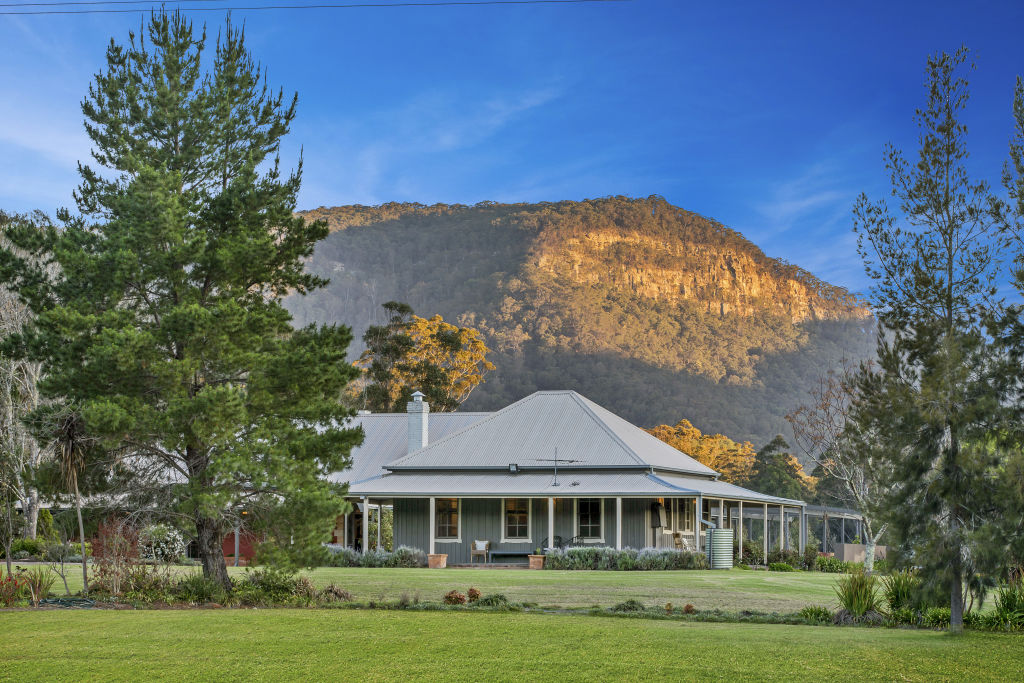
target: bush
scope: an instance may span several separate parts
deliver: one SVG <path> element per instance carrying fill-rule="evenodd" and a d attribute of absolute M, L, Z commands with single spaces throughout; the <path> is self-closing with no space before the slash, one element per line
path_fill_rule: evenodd
<path fill-rule="evenodd" d="M 639 570 L 643 571 L 664 570 L 706 569 L 708 565 L 704 553 L 694 553 L 673 549 L 663 549 L 647 548 L 639 551 L 632 549 L 617 550 L 607 547 L 593 546 L 551 550 L 546 556 L 543 568 L 554 570 L 607 570 L 626 571 Z"/>
<path fill-rule="evenodd" d="M 779 564 L 787 564 L 794 568 L 800 566 L 803 561 L 803 557 L 797 550 L 784 550 L 776 548 L 769 552 L 767 560 L 769 565 L 774 563 Z"/>
<path fill-rule="evenodd" d="M 24 578 L 29 594 L 29 598 L 32 604 L 36 606 L 43 600 L 47 598 L 57 577 L 48 567 L 35 567 L 25 573 Z"/>
<path fill-rule="evenodd" d="M 683 609 L 683 613 L 686 614 L 693 614 L 696 612 L 696 608 L 691 604 L 687 603 L 684 607 Z"/>
<path fill-rule="evenodd" d="M 45 554 L 47 544 L 45 540 L 40 538 L 33 539 L 27 538 L 20 538 L 13 541 L 11 548 L 13 559 L 27 559 L 29 556 L 42 558 Z M 21 558 L 18 557 L 21 553 Z"/>
<path fill-rule="evenodd" d="M 4 574 L 3 568 L 0 568 L 0 606 L 11 607 L 22 598 L 26 589 L 26 584 L 25 579 L 17 574 Z"/>
<path fill-rule="evenodd" d="M 918 622 L 918 612 L 914 609 L 910 607 L 898 607 L 900 608 L 890 609 L 887 620 L 889 624 L 893 626 L 904 625 L 916 625 Z"/>
<path fill-rule="evenodd" d="M 473 603 L 478 602 L 481 598 L 481 592 L 477 589 L 473 587 L 470 587 L 467 592 L 467 598 L 469 603 Z"/>
<path fill-rule="evenodd" d="M 166 563 L 175 563 L 185 554 L 186 544 L 182 533 L 177 529 L 165 524 L 155 524 L 146 527 L 140 532 L 138 537 L 140 556 L 145 559 Z"/>
<path fill-rule="evenodd" d="M 904 570 L 890 573 L 882 579 L 885 601 L 890 611 L 906 608 L 916 609 L 920 607 L 920 590 L 922 582 L 919 576 L 915 570 Z"/>
<path fill-rule="evenodd" d="M 768 571 L 781 572 L 792 572 L 796 569 L 791 565 L 787 563 L 783 562 L 773 562 L 768 565 Z"/>
<path fill-rule="evenodd" d="M 321 590 L 318 595 L 319 601 L 325 603 L 352 602 L 354 599 L 353 595 L 347 590 L 333 583 L 331 583 Z"/>
<path fill-rule="evenodd" d="M 505 607 L 509 605 L 509 601 L 505 595 L 501 594 L 489 594 L 478 599 L 475 604 L 478 606 L 493 607 Z"/>
<path fill-rule="evenodd" d="M 871 621 L 880 620 L 879 602 L 876 576 L 862 573 L 855 573 L 840 578 L 835 589 L 842 609 L 837 614 L 836 623 L 849 623 L 849 621 Z"/>
<path fill-rule="evenodd" d="M 827 573 L 843 573 L 847 571 L 847 563 L 835 557 L 829 556 L 822 556 L 820 555 L 815 558 L 814 569 L 820 572 Z"/>
<path fill-rule="evenodd" d="M 327 565 L 337 567 L 379 567 L 412 568 L 427 566 L 426 555 L 422 550 L 401 546 L 391 552 L 380 550 L 372 550 L 362 553 L 347 547 L 328 545 Z"/>
<path fill-rule="evenodd" d="M 452 590 L 445 594 L 443 600 L 446 605 L 465 605 L 467 600 L 465 595 L 456 590 Z"/>
<path fill-rule="evenodd" d="M 948 628 L 950 623 L 951 615 L 951 611 L 949 607 L 930 607 L 922 612 L 921 622 L 924 627 L 931 628 Z"/>
<path fill-rule="evenodd" d="M 645 606 L 639 601 L 635 599 L 629 599 L 612 607 L 611 610 L 615 612 L 640 612 L 645 610 Z"/>
<path fill-rule="evenodd" d="M 28 550 L 19 550 L 17 551 L 12 551 L 12 559 L 17 560 L 27 560 L 32 557 Z"/>
<path fill-rule="evenodd" d="M 294 603 L 296 599 L 296 590 L 299 578 L 292 572 L 282 569 L 268 567 L 254 570 L 247 568 L 245 577 L 235 588 L 234 595 L 243 605 L 258 606 L 267 606 Z"/>
<path fill-rule="evenodd" d="M 818 545 L 806 544 L 801 563 L 801 568 L 808 570 L 814 570 L 816 567 L 816 563 L 818 556 Z"/>
<path fill-rule="evenodd" d="M 751 564 L 764 565 L 764 551 L 763 542 L 751 540 L 746 540 L 743 544 L 743 558 Z"/>
<path fill-rule="evenodd" d="M 833 620 L 833 615 L 831 610 L 823 606 L 810 605 L 805 607 L 798 612 L 799 617 L 812 624 L 824 624 L 829 623 Z"/>
<path fill-rule="evenodd" d="M 1024 579 L 1018 577 L 1002 587 L 996 596 L 994 613 L 1001 628 L 1008 630 L 1024 630 Z"/>
<path fill-rule="evenodd" d="M 390 555 L 387 566 L 398 568 L 412 568 L 423 567 L 427 565 L 427 559 L 424 551 L 406 546 L 398 546 Z"/>
<path fill-rule="evenodd" d="M 216 581 L 205 577 L 201 572 L 193 572 L 180 579 L 172 589 L 172 594 L 182 601 L 192 604 L 222 603 L 227 601 L 227 594 L 223 586 Z"/>

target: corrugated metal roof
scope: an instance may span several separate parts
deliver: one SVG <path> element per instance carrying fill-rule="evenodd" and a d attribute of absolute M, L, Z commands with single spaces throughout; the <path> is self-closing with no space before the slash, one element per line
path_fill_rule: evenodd
<path fill-rule="evenodd" d="M 543 391 L 537 392 L 458 431 L 390 464 L 387 469 L 423 469 L 506 468 L 512 463 L 525 467 L 551 467 L 549 460 L 557 456 L 560 460 L 574 460 L 574 463 L 559 463 L 559 468 L 602 467 L 652 467 L 715 477 L 716 472 L 632 424 L 572 391 Z"/>
<path fill-rule="evenodd" d="M 349 469 L 329 475 L 330 481 L 338 483 L 355 482 L 382 474 L 383 466 L 407 455 L 408 425 L 408 413 L 376 413 L 357 416 L 345 426 L 362 426 L 365 436 L 363 443 L 352 451 L 352 464 Z M 490 414 L 479 412 L 430 413 L 428 424 L 428 443 L 440 439 L 481 419 Z"/>
<path fill-rule="evenodd" d="M 458 472 L 396 471 L 352 485 L 349 492 L 353 495 L 386 497 L 423 496 L 483 497 L 516 496 L 554 497 L 623 496 L 665 497 L 691 495 L 776 504 L 801 505 L 801 501 L 773 497 L 719 481 L 697 477 L 659 475 L 638 471 L 560 471 L 558 475 L 559 486 L 554 486 L 553 472 Z"/>

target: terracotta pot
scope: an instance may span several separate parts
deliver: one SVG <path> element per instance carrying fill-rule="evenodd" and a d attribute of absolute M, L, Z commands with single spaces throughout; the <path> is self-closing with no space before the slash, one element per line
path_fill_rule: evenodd
<path fill-rule="evenodd" d="M 428 554 L 428 568 L 435 569 L 439 569 L 446 568 L 447 562 L 447 554 Z"/>
<path fill-rule="evenodd" d="M 543 569 L 545 556 L 543 555 L 535 555 L 531 554 L 528 555 L 529 561 L 529 569 L 534 570 L 538 570 Z"/>

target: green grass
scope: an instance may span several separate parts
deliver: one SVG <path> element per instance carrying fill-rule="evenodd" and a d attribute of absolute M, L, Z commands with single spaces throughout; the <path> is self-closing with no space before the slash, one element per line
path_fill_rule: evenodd
<path fill-rule="evenodd" d="M 581 571 L 538 571 L 498 569 L 406 569 L 321 568 L 306 572 L 319 587 L 333 582 L 352 592 L 358 602 L 374 599 L 397 600 L 404 591 L 413 597 L 418 591 L 422 600 L 437 602 L 452 588 L 465 592 L 471 585 L 486 593 L 502 593 L 512 600 L 567 607 L 611 606 L 630 598 L 639 600 L 648 605 L 663 605 L 668 602 L 681 607 L 689 602 L 702 611 L 711 609 L 794 612 L 809 604 L 836 605 L 834 587 L 839 575 L 805 572 L 785 573 L 737 570 L 725 571 L 663 571 L 641 572 Z M 72 572 L 68 579 L 72 592 L 81 589 L 81 572 Z M 54 586 L 54 593 L 63 593 L 63 584 L 58 580 Z M 231 568 L 232 574 L 241 574 L 244 570 Z"/>
<path fill-rule="evenodd" d="M 1024 640 L 1020 636 L 971 633 L 958 639 L 939 632 L 852 628 L 694 623 L 603 617 L 502 613 L 312 610 L 68 611 L 0 612 L 0 680 L 379 680 L 708 680 L 1015 680 L 1024 667 Z"/>

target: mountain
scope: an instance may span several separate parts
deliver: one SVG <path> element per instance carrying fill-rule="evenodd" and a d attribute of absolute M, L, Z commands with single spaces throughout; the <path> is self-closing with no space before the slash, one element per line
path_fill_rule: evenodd
<path fill-rule="evenodd" d="M 790 433 L 784 415 L 805 400 L 814 380 L 845 358 L 855 360 L 870 355 L 875 340 L 871 313 L 845 290 L 822 281 L 801 268 L 766 256 L 755 244 L 717 222 L 674 206 L 660 198 L 613 197 L 577 202 L 456 205 L 394 204 L 324 208 L 303 212 L 308 219 L 325 219 L 332 230 L 307 264 L 311 271 L 331 278 L 330 286 L 311 295 L 290 297 L 287 303 L 299 324 L 324 320 L 350 325 L 357 336 L 381 318 L 381 304 L 390 300 L 406 301 L 421 315 L 441 314 L 446 320 L 482 330 L 497 368 L 463 405 L 466 410 L 495 410 L 537 389 L 574 389 L 639 425 L 673 424 L 685 417 L 702 429 L 763 445 L 777 433 Z"/>

